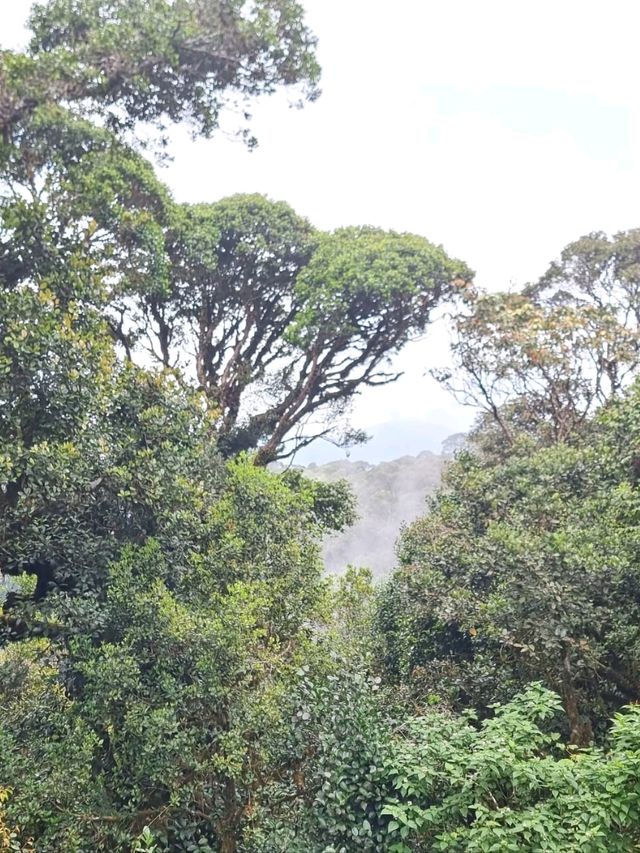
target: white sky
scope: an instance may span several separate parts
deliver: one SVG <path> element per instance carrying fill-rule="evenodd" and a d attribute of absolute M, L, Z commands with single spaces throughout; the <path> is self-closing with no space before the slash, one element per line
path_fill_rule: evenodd
<path fill-rule="evenodd" d="M 274 96 L 257 107 L 253 126 L 261 146 L 252 154 L 230 139 L 192 142 L 185 130 L 174 134 L 174 161 L 163 173 L 180 201 L 209 201 L 234 192 L 260 192 L 287 202 L 321 228 L 364 223 L 420 233 L 470 264 L 482 286 L 495 289 L 521 284 L 540 275 L 565 244 L 592 229 L 612 232 L 640 225 L 640 101 L 638 97 L 640 6 L 635 0 L 482 0 L 303 0 L 311 27 L 318 34 L 323 96 L 301 111 L 288 109 L 286 97 Z M 446 335 L 437 331 L 399 357 L 407 375 L 395 385 L 362 393 L 353 421 L 375 433 L 375 424 L 399 420 L 444 425 L 451 433 L 467 426 L 471 413 L 460 409 L 424 373 L 426 367 L 446 362 Z M 30 0 L 0 0 L 0 45 L 19 43 Z"/>

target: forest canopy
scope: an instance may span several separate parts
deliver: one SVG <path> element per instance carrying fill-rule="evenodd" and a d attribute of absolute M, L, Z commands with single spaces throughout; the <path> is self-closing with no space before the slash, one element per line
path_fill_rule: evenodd
<path fill-rule="evenodd" d="M 640 576 L 639 571 L 640 387 L 637 382 L 640 231 L 587 235 L 568 246 L 543 278 L 520 291 L 481 293 L 469 267 L 424 237 L 362 225 L 321 232 L 285 203 L 252 193 L 181 205 L 162 182 L 154 157 L 165 147 L 170 123 L 188 122 L 196 136 L 216 133 L 228 108 L 243 103 L 242 134 L 251 146 L 251 99 L 282 89 L 310 101 L 320 93 L 316 45 L 301 6 L 291 0 L 50 0 L 33 6 L 27 50 L 0 54 L 0 851 L 55 853 L 316 853 L 447 851 L 632 851 L 640 844 Z M 348 422 L 349 407 L 361 389 L 395 381 L 393 358 L 408 341 L 427 334 L 436 309 L 450 313 L 455 366 L 438 377 L 480 411 L 476 426 L 448 466 L 425 516 L 405 529 L 398 543 L 398 567 L 378 586 L 365 566 L 328 579 L 320 556 L 323 537 L 352 525 L 358 513 L 350 489 L 273 463 L 323 435 L 345 445 L 363 438 Z"/>

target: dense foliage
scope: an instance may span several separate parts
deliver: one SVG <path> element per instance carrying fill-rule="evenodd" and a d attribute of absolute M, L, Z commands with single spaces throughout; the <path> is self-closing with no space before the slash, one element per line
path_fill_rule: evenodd
<path fill-rule="evenodd" d="M 292 0 L 259 0 L 250 6 L 235 0 L 181 0 L 177 2 L 137 0 L 48 0 L 33 6 L 30 22 L 33 35 L 26 54 L 3 51 L 0 78 L 0 130 L 9 136 L 15 126 L 44 104 L 63 102 L 78 111 L 105 115 L 110 126 L 123 129 L 141 121 L 152 122 L 191 120 L 201 133 L 208 134 L 218 127 L 221 109 L 233 95 L 245 97 L 274 91 L 277 86 L 301 84 L 304 96 L 316 96 L 319 70 L 314 54 L 315 40 L 304 24 L 300 6 Z"/>
<path fill-rule="evenodd" d="M 469 268 L 423 238 L 365 227 L 320 233 L 285 204 L 250 195 L 192 206 L 177 205 L 143 154 L 150 130 L 186 118 L 204 136 L 218 128 L 225 103 L 292 85 L 315 98 L 318 69 L 301 8 L 291 0 L 126 0 L 49 0 L 33 7 L 29 50 L 0 58 L 0 851 L 52 853 L 318 853 L 444 851 L 630 851 L 640 846 L 640 583 L 639 572 L 640 386 L 631 382 L 638 362 L 638 231 L 607 238 L 596 233 L 571 245 L 541 281 L 520 294 L 482 295 L 471 288 Z M 330 582 L 321 563 L 321 539 L 355 521 L 354 499 L 344 484 L 308 478 L 298 469 L 269 470 L 265 464 L 322 434 L 357 439 L 341 421 L 361 387 L 394 381 L 390 357 L 427 326 L 434 307 L 458 297 L 456 358 L 464 392 L 484 409 L 484 419 L 449 468 L 427 516 L 410 525 L 399 542 L 399 567 L 384 588 L 375 587 L 368 569 L 354 568 Z"/>

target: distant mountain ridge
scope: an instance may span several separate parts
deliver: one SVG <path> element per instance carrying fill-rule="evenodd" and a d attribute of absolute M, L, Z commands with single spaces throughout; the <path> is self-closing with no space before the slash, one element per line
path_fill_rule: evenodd
<path fill-rule="evenodd" d="M 382 462 L 391 462 L 405 455 L 418 456 L 426 450 L 438 454 L 451 436 L 452 429 L 467 430 L 471 426 L 462 418 L 448 419 L 441 422 L 437 420 L 427 421 L 414 418 L 402 418 L 365 427 L 365 431 L 370 437 L 365 443 L 346 449 L 339 449 L 330 442 L 319 440 L 300 450 L 295 457 L 295 464 L 306 467 L 312 464 L 323 465 L 334 462 L 337 457 L 354 461 L 365 461 L 376 464 Z"/>
<path fill-rule="evenodd" d="M 439 454 L 426 450 L 415 456 L 406 455 L 394 460 L 375 464 L 362 461 L 341 460 L 323 464 L 312 464 L 304 468 L 305 473 L 312 478 L 326 482 L 343 479 L 349 482 L 357 499 L 359 519 L 356 524 L 344 532 L 329 538 L 324 545 L 325 564 L 330 573 L 342 573 L 349 564 L 369 567 L 377 578 L 390 574 L 395 564 L 395 543 L 402 526 L 425 512 L 425 498 L 436 490 L 441 480 L 442 470 L 450 455 Z"/>

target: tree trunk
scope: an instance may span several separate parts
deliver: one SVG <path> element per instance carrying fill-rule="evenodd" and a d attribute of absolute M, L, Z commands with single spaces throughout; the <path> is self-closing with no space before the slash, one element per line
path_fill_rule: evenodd
<path fill-rule="evenodd" d="M 570 726 L 570 743 L 579 747 L 587 747 L 592 740 L 593 734 L 590 720 L 580 713 L 578 695 L 573 682 L 571 667 L 569 646 L 565 646 L 562 659 L 562 698 L 564 709 Z"/>
<path fill-rule="evenodd" d="M 225 782 L 223 799 L 224 803 L 224 812 L 216 827 L 216 831 L 220 845 L 220 853 L 237 853 L 237 845 L 239 826 L 239 819 L 242 813 L 242 809 L 238 807 L 236 787 L 233 779 L 227 778 Z"/>

